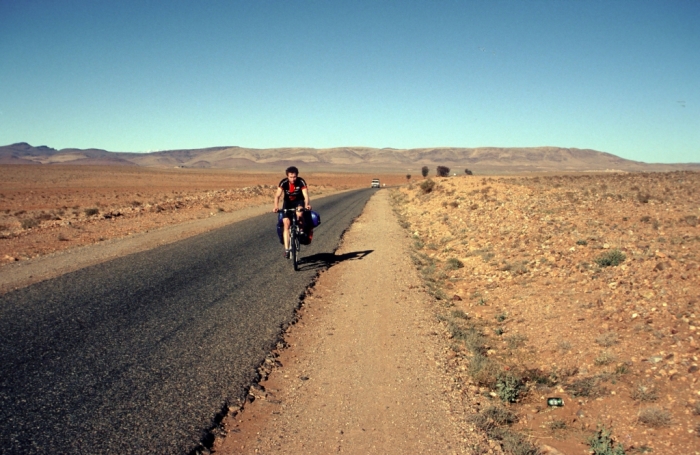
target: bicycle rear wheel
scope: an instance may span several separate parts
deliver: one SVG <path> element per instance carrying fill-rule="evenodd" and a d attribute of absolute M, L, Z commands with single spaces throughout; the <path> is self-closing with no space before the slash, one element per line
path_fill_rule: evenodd
<path fill-rule="evenodd" d="M 290 245 L 291 249 L 291 256 L 294 269 L 296 272 L 298 269 L 298 255 L 300 248 L 298 229 L 295 225 L 291 231 Z"/>

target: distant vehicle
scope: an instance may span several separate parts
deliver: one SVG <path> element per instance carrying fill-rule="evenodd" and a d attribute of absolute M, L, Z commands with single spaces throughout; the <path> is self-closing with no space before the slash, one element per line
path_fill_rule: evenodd
<path fill-rule="evenodd" d="M 373 179 L 372 181 L 371 188 L 380 188 L 380 180 L 378 179 Z"/>

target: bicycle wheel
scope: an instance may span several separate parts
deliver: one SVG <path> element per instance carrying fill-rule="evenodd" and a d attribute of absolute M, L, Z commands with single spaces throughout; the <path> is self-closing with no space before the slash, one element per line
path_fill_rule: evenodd
<path fill-rule="evenodd" d="M 291 257 L 294 269 L 296 272 L 298 269 L 298 263 L 299 241 L 297 227 L 293 226 L 290 233 L 290 237 Z"/>

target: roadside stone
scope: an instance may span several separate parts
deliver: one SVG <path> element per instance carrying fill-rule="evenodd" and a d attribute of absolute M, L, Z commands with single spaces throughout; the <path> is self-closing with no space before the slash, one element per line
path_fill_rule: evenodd
<path fill-rule="evenodd" d="M 542 445 L 541 444 L 540 449 L 544 455 L 564 455 L 563 453 L 556 449 L 550 446 L 546 445 Z"/>

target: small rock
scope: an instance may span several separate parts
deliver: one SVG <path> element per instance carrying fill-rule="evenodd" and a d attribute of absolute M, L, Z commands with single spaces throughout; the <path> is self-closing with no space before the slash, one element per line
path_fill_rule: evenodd
<path fill-rule="evenodd" d="M 462 301 L 462 299 L 459 295 L 455 294 L 454 296 L 453 294 L 452 300 L 455 301 Z"/>
<path fill-rule="evenodd" d="M 564 455 L 563 453 L 552 447 L 547 445 L 541 445 L 540 448 L 543 454 L 548 455 Z"/>

